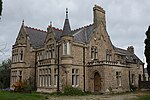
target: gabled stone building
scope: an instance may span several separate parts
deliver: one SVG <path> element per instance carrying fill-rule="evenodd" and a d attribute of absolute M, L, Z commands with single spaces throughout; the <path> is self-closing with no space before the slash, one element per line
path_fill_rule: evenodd
<path fill-rule="evenodd" d="M 110 90 L 118 92 L 130 91 L 130 85 L 134 85 L 138 87 L 138 81 L 143 79 L 144 72 L 143 74 L 144 63 L 135 55 L 133 46 L 129 46 L 126 50 L 115 47 L 112 43 L 106 29 L 105 11 L 99 5 L 95 5 L 93 9 L 94 17 L 93 23 L 75 30 L 71 30 L 68 17 L 68 12 L 66 9 L 66 17 L 63 29 L 62 30 L 54 27 L 51 25 L 48 26 L 47 31 L 44 31 L 25 26 L 23 22 L 17 38 L 15 43 L 12 48 L 12 54 L 11 77 L 11 85 L 17 81 L 29 81 L 35 84 L 38 92 L 53 92 L 58 90 L 63 91 L 64 87 L 69 86 L 82 89 L 83 91 L 87 91 L 104 93 Z"/>

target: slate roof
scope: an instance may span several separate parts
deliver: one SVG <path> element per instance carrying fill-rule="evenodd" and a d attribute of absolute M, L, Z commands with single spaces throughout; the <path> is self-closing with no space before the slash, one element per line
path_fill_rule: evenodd
<path fill-rule="evenodd" d="M 89 40 L 94 30 L 93 24 L 90 24 L 90 25 L 80 28 L 76 30 L 72 31 L 72 33 L 74 37 L 74 41 L 85 43 Z"/>
<path fill-rule="evenodd" d="M 39 30 L 29 27 L 26 26 L 25 28 L 31 42 L 32 47 L 35 48 L 42 48 L 44 45 L 44 41 L 46 37 L 47 34 L 46 31 L 43 31 Z"/>
<path fill-rule="evenodd" d="M 35 48 L 40 48 L 44 47 L 44 42 L 46 38 L 47 34 L 47 32 L 42 30 L 37 29 L 25 26 L 25 29 L 28 35 L 31 42 L 32 47 Z M 57 40 L 60 39 L 62 32 L 63 31 L 53 27 L 53 30 L 55 34 Z"/>
<path fill-rule="evenodd" d="M 25 26 L 26 32 L 28 33 L 30 41 L 31 41 L 31 44 L 33 48 L 40 48 L 44 47 L 44 43 L 47 33 L 46 31 L 41 30 L 34 28 L 30 28 L 32 27 Z M 93 24 L 86 26 L 75 30 L 70 32 L 69 34 L 73 35 L 74 37 L 74 41 L 82 43 L 86 43 L 89 39 L 91 36 L 93 32 Z M 63 32 L 62 30 L 57 28 L 53 27 L 54 35 L 55 33 L 55 38 L 58 40 L 60 40 L 61 35 L 62 37 Z"/>
<path fill-rule="evenodd" d="M 116 52 L 126 55 L 126 62 L 131 63 L 138 63 L 143 64 L 143 63 L 135 54 L 130 52 L 127 50 L 115 47 L 114 46 L 115 52 Z"/>
<path fill-rule="evenodd" d="M 71 30 L 69 20 L 70 19 L 65 19 L 65 21 L 63 29 L 62 35 L 71 35 L 71 32 L 70 34 Z"/>
<path fill-rule="evenodd" d="M 31 43 L 32 47 L 35 48 L 40 48 L 44 47 L 44 43 L 47 33 L 48 32 L 37 29 L 29 27 L 26 26 L 25 28 L 29 36 Z M 83 43 L 84 43 L 88 42 L 94 31 L 94 27 L 93 24 L 90 24 L 90 25 L 74 30 L 69 33 L 70 34 L 75 37 L 74 38 L 73 40 L 76 42 Z M 134 54 L 129 52 L 129 51 L 113 46 L 115 51 L 115 52 L 120 53 L 126 56 L 126 62 L 131 63 L 129 62 L 133 63 L 137 63 L 137 62 L 141 64 L 143 64 L 143 62 Z M 59 40 L 63 33 L 63 31 L 57 28 L 53 27 L 53 29 L 55 36 L 56 39 Z"/>

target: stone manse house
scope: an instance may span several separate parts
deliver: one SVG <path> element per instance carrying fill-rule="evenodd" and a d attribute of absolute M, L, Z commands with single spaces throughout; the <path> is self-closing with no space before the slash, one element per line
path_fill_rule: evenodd
<path fill-rule="evenodd" d="M 100 6 L 96 5 L 93 8 L 93 15 L 94 13 L 93 23 L 75 30 L 71 30 L 68 15 L 68 11 L 66 8 L 66 18 L 64 24 L 63 29 L 54 28 L 51 24 L 47 27 L 47 31 L 45 31 L 25 26 L 23 22 L 18 35 L 15 43 L 12 47 L 12 51 L 11 78 L 11 85 L 18 81 L 23 81 L 28 80 L 32 81 L 37 88 L 37 92 L 49 92 L 62 91 L 66 86 L 70 86 L 81 89 L 84 91 L 88 91 L 95 92 L 104 93 L 109 91 L 120 92 L 130 91 L 130 86 L 133 85 L 138 87 L 138 81 L 143 80 L 144 74 L 144 63 L 135 55 L 133 46 L 128 46 L 127 50 L 116 47 L 113 45 L 107 32 L 106 28 L 105 11 Z"/>

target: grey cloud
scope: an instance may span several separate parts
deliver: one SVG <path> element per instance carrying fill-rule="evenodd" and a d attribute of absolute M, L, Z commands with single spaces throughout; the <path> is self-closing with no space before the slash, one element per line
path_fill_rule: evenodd
<path fill-rule="evenodd" d="M 65 15 L 65 8 L 69 8 L 69 17 L 72 29 L 75 29 L 89 24 L 93 22 L 93 16 L 92 7 L 96 4 L 101 5 L 99 6 L 103 7 L 106 12 L 107 29 L 112 41 L 114 45 L 126 49 L 128 45 L 133 45 L 135 46 L 135 50 L 137 54 L 142 59 L 144 58 L 143 49 L 144 51 L 144 46 L 145 32 L 147 29 L 148 25 L 150 25 L 150 15 L 149 11 L 150 7 L 150 1 L 148 0 L 94 0 L 37 0 L 5 0 L 4 2 L 4 6 L 2 18 L 0 22 L 0 34 L 1 32 L 0 42 L 7 43 L 8 45 L 7 47 L 9 50 L 6 55 L 10 56 L 11 54 L 11 45 L 14 44 L 17 35 L 23 19 L 25 20 L 25 25 L 46 30 L 47 27 L 51 20 L 52 22 L 54 27 L 62 28 L 64 23 Z"/>

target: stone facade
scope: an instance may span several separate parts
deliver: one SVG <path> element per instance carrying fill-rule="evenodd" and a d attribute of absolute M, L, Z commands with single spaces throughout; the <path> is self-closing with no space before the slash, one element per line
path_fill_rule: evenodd
<path fill-rule="evenodd" d="M 48 26 L 47 31 L 44 31 L 25 26 L 23 22 L 15 44 L 13 45 L 12 52 L 11 80 L 11 85 L 18 81 L 25 81 L 30 80 L 30 83 L 35 84 L 38 92 L 54 92 L 59 90 L 62 91 L 66 86 L 70 86 L 81 89 L 87 91 L 95 92 L 104 93 L 112 91 L 117 92 L 121 92 L 130 91 L 130 86 L 134 85 L 138 88 L 138 81 L 143 79 L 144 74 L 143 73 L 144 63 L 134 54 L 134 50 L 133 46 L 129 46 L 126 50 L 115 47 L 112 43 L 107 32 L 106 28 L 105 11 L 99 5 L 95 5 L 93 9 L 94 16 L 93 20 L 93 24 L 74 30 L 71 30 L 68 17 L 68 11 L 66 11 L 66 17 L 63 30 L 55 28 L 50 25 Z"/>

